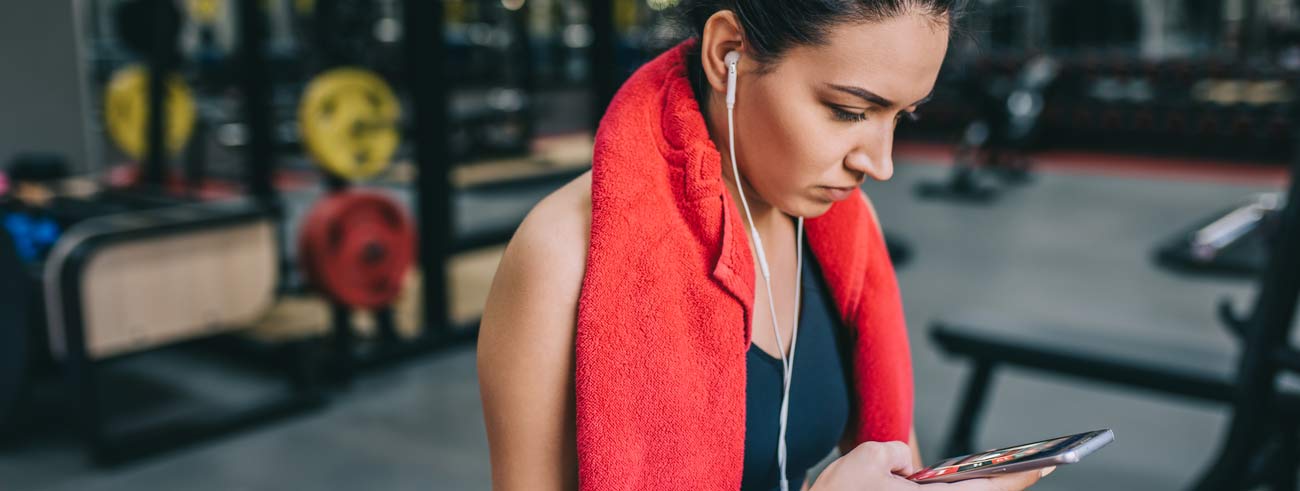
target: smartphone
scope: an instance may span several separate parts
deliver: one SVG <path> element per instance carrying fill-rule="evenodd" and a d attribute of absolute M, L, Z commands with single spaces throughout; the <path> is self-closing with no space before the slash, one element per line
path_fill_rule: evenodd
<path fill-rule="evenodd" d="M 1114 440 L 1113 431 L 1104 429 L 975 454 L 947 459 L 911 475 L 906 478 L 916 483 L 948 483 L 1009 473 L 1023 472 L 1049 467 L 1075 463 Z"/>

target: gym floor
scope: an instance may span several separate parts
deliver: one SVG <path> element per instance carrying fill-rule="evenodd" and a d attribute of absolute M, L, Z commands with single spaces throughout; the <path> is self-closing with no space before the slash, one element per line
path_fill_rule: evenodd
<path fill-rule="evenodd" d="M 1122 340 L 1127 336 L 1209 344 L 1229 351 L 1232 342 L 1214 318 L 1215 303 L 1225 294 L 1242 302 L 1251 299 L 1250 282 L 1183 276 L 1160 269 L 1150 260 L 1154 245 L 1187 226 L 1254 193 L 1278 189 L 1281 183 L 1259 178 L 1228 184 L 1216 180 L 1112 173 L 1055 167 L 1039 172 L 1029 185 L 1010 189 L 999 202 L 984 207 L 920 201 L 911 193 L 916 182 L 946 176 L 946 167 L 914 157 L 899 165 L 893 181 L 866 185 L 886 229 L 914 246 L 913 260 L 898 273 L 911 328 L 917 392 L 917 428 L 927 461 L 935 460 L 967 372 L 965 364 L 944 358 L 926 338 L 927 324 L 935 318 L 960 319 L 976 315 L 1012 320 L 1042 320 L 1104 331 Z M 222 490 L 297 489 L 488 490 L 490 471 L 476 378 L 474 348 L 468 346 L 362 376 L 322 411 L 117 468 L 102 470 L 89 466 L 71 428 L 52 422 L 41 437 L 26 438 L 0 449 L 0 488 L 30 490 L 129 490 L 152 489 Z M 1218 445 L 1227 421 L 1223 409 L 1098 385 L 1009 371 L 997 379 L 976 446 L 994 447 L 1104 427 L 1114 428 L 1118 441 L 1079 465 L 1062 468 L 1035 488 L 1043 490 L 1173 490 L 1187 486 Z"/>

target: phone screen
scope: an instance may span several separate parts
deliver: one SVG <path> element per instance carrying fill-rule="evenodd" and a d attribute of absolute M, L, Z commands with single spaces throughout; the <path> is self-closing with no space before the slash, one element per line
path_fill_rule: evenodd
<path fill-rule="evenodd" d="M 994 450 L 946 460 L 908 476 L 909 480 L 917 481 L 937 478 L 950 475 L 1018 463 L 1051 456 L 1071 447 L 1076 443 L 1092 436 L 1094 433 L 1085 433 L 1012 447 Z"/>

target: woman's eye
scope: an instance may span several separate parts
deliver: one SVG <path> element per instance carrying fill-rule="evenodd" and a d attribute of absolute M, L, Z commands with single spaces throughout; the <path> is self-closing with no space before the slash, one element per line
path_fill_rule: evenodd
<path fill-rule="evenodd" d="M 838 120 L 848 122 L 859 122 L 867 120 L 867 113 L 858 113 L 847 111 L 837 106 L 831 106 L 834 116 Z"/>

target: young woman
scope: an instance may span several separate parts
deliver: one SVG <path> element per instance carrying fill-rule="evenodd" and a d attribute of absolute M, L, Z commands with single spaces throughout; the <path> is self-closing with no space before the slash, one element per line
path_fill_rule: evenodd
<path fill-rule="evenodd" d="M 859 186 L 867 178 L 886 181 L 892 174 L 892 142 L 895 125 L 928 99 L 946 52 L 956 0 L 687 0 L 684 8 L 696 35 L 640 68 L 616 95 L 598 129 L 592 171 L 555 192 L 532 210 L 509 245 L 494 280 L 481 328 L 478 363 L 495 490 L 807 489 L 806 472 L 838 446 L 842 454 L 815 480 L 814 490 L 1021 490 L 1038 480 L 1038 472 L 945 485 L 917 485 L 903 478 L 921 465 L 912 419 L 911 367 L 901 301 L 874 212 Z"/>

